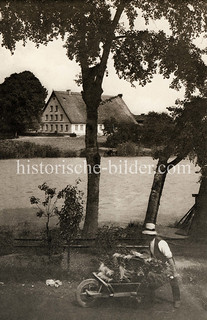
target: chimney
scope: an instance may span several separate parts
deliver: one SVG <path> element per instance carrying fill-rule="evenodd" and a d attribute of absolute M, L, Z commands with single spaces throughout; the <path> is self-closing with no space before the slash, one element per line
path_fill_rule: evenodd
<path fill-rule="evenodd" d="M 119 97 L 122 98 L 123 94 L 118 94 Z"/>
<path fill-rule="evenodd" d="M 72 93 L 70 89 L 66 90 L 66 91 L 68 94 L 69 95 L 73 94 Z"/>

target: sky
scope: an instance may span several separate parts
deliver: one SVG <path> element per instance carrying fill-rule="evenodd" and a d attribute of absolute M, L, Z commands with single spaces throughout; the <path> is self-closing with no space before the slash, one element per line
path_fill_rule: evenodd
<path fill-rule="evenodd" d="M 5 78 L 10 76 L 13 73 L 19 73 L 27 70 L 33 72 L 47 90 L 49 95 L 54 90 L 65 90 L 70 89 L 73 91 L 80 92 L 82 88 L 77 86 L 75 82 L 76 76 L 80 71 L 78 64 L 74 61 L 70 61 L 66 55 L 66 49 L 63 48 L 63 43 L 60 41 L 55 41 L 45 46 L 42 45 L 37 49 L 33 43 L 28 43 L 24 48 L 21 43 L 18 43 L 15 52 L 12 56 L 10 51 L 4 48 L 5 47 L 0 48 L 0 83 L 4 82 Z M 184 90 L 179 91 L 169 89 L 169 85 L 170 81 L 162 79 L 162 76 L 156 75 L 152 83 L 142 87 L 135 83 L 135 88 L 131 86 L 131 84 L 124 80 L 119 79 L 114 70 L 112 60 L 109 61 L 108 69 L 109 75 L 104 80 L 103 86 L 104 94 L 111 95 L 123 94 L 123 99 L 133 114 L 147 113 L 153 110 L 161 112 L 162 111 L 166 111 L 166 107 L 172 106 L 177 98 L 183 98 Z"/>
<path fill-rule="evenodd" d="M 13 55 L 11 55 L 10 51 L 1 46 L 0 51 L 0 83 L 4 82 L 5 78 L 10 76 L 13 73 L 19 73 L 27 70 L 33 72 L 35 76 L 39 79 L 42 84 L 48 91 L 48 98 L 52 91 L 53 90 L 59 90 L 63 91 L 69 89 L 73 91 L 80 92 L 81 88 L 76 85 L 75 80 L 80 71 L 79 65 L 75 62 L 69 60 L 66 54 L 66 49 L 62 47 L 64 43 L 60 40 L 55 40 L 46 46 L 42 45 L 37 49 L 32 42 L 28 42 L 24 48 L 22 43 L 17 43 L 16 49 Z M 119 94 L 123 94 L 123 99 L 132 113 L 136 114 L 147 113 L 151 111 L 163 112 L 168 110 L 166 108 L 175 104 L 175 99 L 184 99 L 184 91 L 183 87 L 180 91 L 174 90 L 169 88 L 170 80 L 163 79 L 161 75 L 155 75 L 153 81 L 144 87 L 143 87 L 134 82 L 135 87 L 132 87 L 130 83 L 123 79 L 119 79 L 115 72 L 112 59 L 109 59 L 108 68 L 108 77 L 104 78 L 103 86 L 104 94 L 115 96 Z M 151 26 L 151 29 L 161 29 L 163 25 L 163 21 L 158 21 Z"/>

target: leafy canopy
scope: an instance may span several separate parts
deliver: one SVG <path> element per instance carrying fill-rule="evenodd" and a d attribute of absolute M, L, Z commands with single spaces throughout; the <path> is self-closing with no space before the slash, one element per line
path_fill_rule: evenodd
<path fill-rule="evenodd" d="M 14 52 L 16 43 L 21 40 L 25 44 L 27 40 L 33 41 L 36 45 L 45 44 L 59 37 L 64 39 L 68 57 L 81 65 L 83 85 L 89 77 L 94 77 L 94 82 L 98 81 L 102 82 L 110 50 L 112 51 L 118 75 L 132 82 L 137 81 L 143 86 L 151 80 L 154 73 L 161 72 L 167 79 L 171 74 L 175 75 L 171 86 L 178 89 L 183 83 L 186 87 L 188 93 L 194 91 L 196 87 L 200 88 L 206 78 L 207 69 L 202 59 L 202 54 L 206 53 L 195 46 L 191 41 L 207 32 L 207 4 L 205 0 L 155 0 L 151 1 L 141 0 L 90 0 L 80 1 L 70 0 L 66 1 L 52 0 L 32 0 L 18 1 L 14 0 L 0 2 L 1 21 L 0 26 L 0 32 L 2 36 L 2 45 Z M 169 30 L 169 36 L 163 31 L 155 32 L 149 31 L 147 25 L 151 22 L 160 19 L 166 20 Z M 144 31 L 137 27 L 143 18 L 147 27 Z M 94 67 L 98 67 L 98 72 L 88 74 L 87 70 L 95 71 Z M 120 19 L 121 15 L 125 20 Z"/>
<path fill-rule="evenodd" d="M 164 156 L 168 158 L 172 156 L 176 156 L 182 159 L 189 155 L 193 158 L 197 157 L 198 164 L 202 167 L 206 162 L 207 157 L 206 154 L 206 136 L 207 106 L 206 99 L 199 97 L 194 97 L 189 100 L 181 101 L 177 101 L 178 107 L 169 107 L 170 114 L 164 113 L 150 112 L 146 117 L 142 131 L 142 136 L 141 140 L 143 144 L 153 148 L 154 152 L 154 157 L 157 158 Z"/>
<path fill-rule="evenodd" d="M 178 103 L 178 107 L 169 108 L 174 118 L 177 123 L 177 127 L 175 131 L 175 135 L 177 135 L 177 140 L 180 146 L 180 149 L 183 148 L 183 150 L 189 149 L 192 159 L 195 158 L 198 165 L 201 167 L 202 171 L 205 169 L 207 161 L 207 99 L 202 97 L 196 96 L 190 100 L 186 100 Z"/>
<path fill-rule="evenodd" d="M 10 77 L 6 78 L 4 82 L 0 85 L 0 111 L 1 115 L 0 119 L 1 127 L 1 131 L 14 132 L 23 133 L 27 128 L 32 128 L 34 129 L 38 127 L 47 94 L 47 92 L 40 82 L 34 75 L 34 74 L 28 71 L 25 71 L 18 74 L 16 73 L 12 74 Z"/>

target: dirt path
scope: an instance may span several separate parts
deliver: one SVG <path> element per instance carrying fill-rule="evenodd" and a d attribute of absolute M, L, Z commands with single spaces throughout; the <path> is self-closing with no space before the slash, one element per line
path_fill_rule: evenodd
<path fill-rule="evenodd" d="M 182 303 L 180 309 L 174 309 L 172 302 L 171 291 L 168 285 L 161 288 L 157 293 L 157 300 L 153 306 L 145 306 L 141 304 L 137 306 L 134 300 L 115 299 L 113 300 L 106 299 L 93 308 L 82 308 L 78 306 L 75 300 L 75 290 L 78 283 L 69 283 L 65 281 L 61 287 L 57 288 L 51 287 L 47 287 L 45 283 L 41 282 L 21 284 L 14 283 L 0 284 L 0 319 L 3 320 L 87 320 L 136 320 L 134 319 L 147 320 L 207 320 L 207 313 L 203 308 L 199 300 L 191 292 L 188 286 L 181 285 Z"/>

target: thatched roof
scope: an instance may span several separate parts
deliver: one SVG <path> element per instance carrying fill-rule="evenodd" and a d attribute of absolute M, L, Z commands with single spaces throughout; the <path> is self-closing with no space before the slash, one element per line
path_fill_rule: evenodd
<path fill-rule="evenodd" d="M 114 97 L 113 96 L 103 95 L 102 97 L 102 101 L 99 107 L 98 112 L 98 123 L 103 123 L 107 119 L 114 117 L 117 121 L 121 122 L 132 123 L 137 123 L 133 115 L 130 111 L 125 103 L 122 98 L 122 95 L 118 95 Z M 64 111 L 68 118 L 71 123 L 86 123 L 86 106 L 82 98 L 81 93 L 74 92 L 68 91 L 53 91 L 51 96 L 55 95 L 60 104 L 64 110 Z M 51 100 L 49 98 L 48 102 Z"/>

